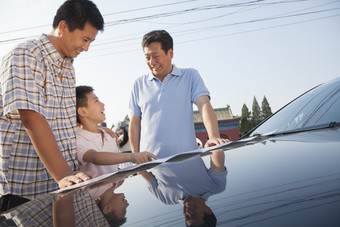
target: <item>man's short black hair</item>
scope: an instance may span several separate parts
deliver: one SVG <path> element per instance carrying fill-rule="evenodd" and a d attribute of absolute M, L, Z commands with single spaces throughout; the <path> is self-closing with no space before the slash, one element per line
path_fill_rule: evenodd
<path fill-rule="evenodd" d="M 104 31 L 104 20 L 101 14 L 96 5 L 92 2 L 88 0 L 67 0 L 58 9 L 53 21 L 53 29 L 57 28 L 59 24 L 62 20 L 65 20 L 67 24 L 69 29 L 71 32 L 77 29 L 83 30 L 86 23 L 88 23 L 95 28 L 100 31 Z"/>
<path fill-rule="evenodd" d="M 148 33 L 143 36 L 142 46 L 143 48 L 148 46 L 153 42 L 159 42 L 161 43 L 161 47 L 165 52 L 167 54 L 169 49 L 173 49 L 173 40 L 169 33 L 167 31 L 163 30 L 154 30 Z"/>
<path fill-rule="evenodd" d="M 214 213 L 212 212 L 211 214 L 205 213 L 203 219 L 203 224 L 199 226 L 194 226 L 192 225 L 190 226 L 186 224 L 187 227 L 215 227 L 217 222 L 217 219 Z"/>

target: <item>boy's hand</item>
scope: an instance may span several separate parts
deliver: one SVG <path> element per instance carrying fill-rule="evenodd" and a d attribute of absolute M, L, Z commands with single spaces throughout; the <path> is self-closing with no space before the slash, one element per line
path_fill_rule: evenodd
<path fill-rule="evenodd" d="M 152 159 L 158 159 L 157 156 L 153 155 L 152 153 L 146 152 L 141 152 L 139 153 L 132 153 L 131 156 L 132 154 L 131 162 L 139 164 L 142 163 L 150 161 L 152 161 Z"/>
<path fill-rule="evenodd" d="M 82 172 L 72 172 L 71 175 L 66 176 L 59 181 L 58 182 L 59 188 L 65 188 L 81 182 L 89 180 L 90 178 L 89 176 Z"/>

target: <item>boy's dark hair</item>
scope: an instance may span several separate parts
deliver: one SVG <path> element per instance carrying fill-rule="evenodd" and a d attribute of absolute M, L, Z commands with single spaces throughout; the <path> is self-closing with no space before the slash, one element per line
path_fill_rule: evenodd
<path fill-rule="evenodd" d="M 187 227 L 215 227 L 217 222 L 217 219 L 214 213 L 212 212 L 211 214 L 205 213 L 203 219 L 203 224 L 199 226 L 194 226 L 192 225 L 190 226 L 186 224 Z"/>
<path fill-rule="evenodd" d="M 164 50 L 167 55 L 169 49 L 173 49 L 173 40 L 169 33 L 167 31 L 163 30 L 155 30 L 148 33 L 143 36 L 142 46 L 143 48 L 148 46 L 153 42 L 160 42 L 162 50 Z"/>
<path fill-rule="evenodd" d="M 92 87 L 88 86 L 77 86 L 76 89 L 76 105 L 77 119 L 77 123 L 81 124 L 80 118 L 78 112 L 78 108 L 81 107 L 87 107 L 87 103 L 88 101 L 86 95 L 94 91 L 94 89 Z"/>
<path fill-rule="evenodd" d="M 92 2 L 88 0 L 67 0 L 58 9 L 53 21 L 53 29 L 57 28 L 61 20 L 65 20 L 68 26 L 69 31 L 71 32 L 77 29 L 83 30 L 87 22 L 98 30 L 103 32 L 104 26 L 104 20 L 101 14 L 96 5 Z"/>
<path fill-rule="evenodd" d="M 117 215 L 116 215 L 113 211 L 107 214 L 105 214 L 102 212 L 103 215 L 109 224 L 109 225 L 113 227 L 117 227 L 123 225 L 127 220 L 127 218 L 125 217 L 121 219 L 118 219 Z M 101 211 L 103 210 L 103 206 L 101 202 L 102 201 L 98 201 L 97 205 Z"/>

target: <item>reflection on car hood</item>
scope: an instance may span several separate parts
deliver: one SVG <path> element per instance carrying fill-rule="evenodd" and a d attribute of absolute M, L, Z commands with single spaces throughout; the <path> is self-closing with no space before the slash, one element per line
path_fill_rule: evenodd
<path fill-rule="evenodd" d="M 340 208 L 340 128 L 326 129 L 275 136 L 259 136 L 230 143 L 224 147 L 226 158 L 226 166 L 228 170 L 227 183 L 225 190 L 210 197 L 207 203 L 216 216 L 218 226 L 340 226 L 339 212 Z M 68 199 L 69 195 L 72 199 L 71 210 L 75 215 L 74 226 L 109 226 L 106 220 L 87 189 L 82 188 L 63 194 L 51 194 L 40 197 L 2 215 L 3 221 L 11 221 L 22 226 L 52 226 L 55 222 L 52 211 L 57 208 L 53 202 Z M 165 205 L 149 192 L 146 182 L 139 176 L 131 174 L 110 180 L 114 188 L 108 192 L 124 193 L 129 205 L 127 209 L 125 226 L 185 226 L 181 205 Z M 209 163 L 209 156 L 205 156 L 203 160 L 208 167 Z M 121 184 L 116 184 L 122 180 L 126 180 Z M 201 176 L 192 175 L 193 179 Z"/>
<path fill-rule="evenodd" d="M 245 146 L 237 149 L 226 151 L 226 161 L 229 172 L 226 192 L 217 196 L 212 203 L 219 208 L 219 225 L 225 226 L 338 226 L 340 222 L 338 213 L 340 209 L 340 130 L 328 129 L 266 138 L 252 146 Z"/>

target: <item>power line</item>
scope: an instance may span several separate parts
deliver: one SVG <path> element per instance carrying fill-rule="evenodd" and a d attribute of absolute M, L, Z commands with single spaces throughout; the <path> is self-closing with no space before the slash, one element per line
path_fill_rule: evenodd
<path fill-rule="evenodd" d="M 174 5 L 186 3 L 191 2 L 200 1 L 198 0 L 186 0 L 188 1 L 184 1 L 172 3 L 165 4 L 152 6 L 140 8 L 134 9 L 123 11 L 116 12 L 112 13 L 105 14 L 102 16 L 107 16 L 120 14 L 132 12 L 140 11 L 144 10 L 157 8 L 161 7 Z"/>
<path fill-rule="evenodd" d="M 191 8 L 170 12 L 157 14 L 146 16 L 120 20 L 112 21 L 105 23 L 105 27 L 108 27 L 116 25 L 136 22 L 154 19 L 179 15 L 187 13 L 202 11 L 217 9 L 225 8 L 240 7 L 250 6 L 256 3 L 262 4 L 267 4 L 273 5 L 271 4 L 293 3 L 307 0 L 300 0 L 282 1 L 270 3 L 263 3 L 265 0 L 255 0 L 239 3 L 234 3 L 223 5 L 209 5 L 198 7 Z M 127 12 L 139 11 L 153 8 L 157 8 L 166 6 L 198 1 L 200 0 L 187 0 L 187 1 L 158 5 L 147 7 L 140 8 L 124 11 L 113 13 L 105 14 L 106 16 L 114 14 L 126 13 Z M 5 34 L 30 30 L 44 27 L 51 26 L 51 24 L 46 24 L 44 25 L 36 26 L 19 29 L 12 30 L 8 31 L 0 32 L 0 34 Z M 0 44 L 11 41 L 23 40 L 27 37 L 18 37 L 12 39 L 4 40 L 0 40 Z"/>
<path fill-rule="evenodd" d="M 166 17 L 175 16 L 188 13 L 203 11 L 216 9 L 229 8 L 235 7 L 246 6 L 249 4 L 253 4 L 256 3 L 261 2 L 261 0 L 257 0 L 255 1 L 251 1 L 243 3 L 237 3 L 222 5 L 209 5 L 191 8 L 169 12 L 150 15 L 126 19 L 124 19 L 108 22 L 107 21 L 106 26 L 113 26 L 122 24 L 135 22 L 147 20 L 156 19 Z M 303 1 L 301 0 L 295 0 L 298 1 Z"/>
<path fill-rule="evenodd" d="M 209 39 L 209 40 L 224 37 L 235 35 L 259 31 L 264 30 L 272 29 L 282 27 L 289 26 L 297 24 L 306 23 L 319 20 L 326 19 L 334 17 L 339 17 L 340 15 L 340 14 L 336 14 L 336 15 L 327 16 L 313 19 L 311 19 L 300 21 L 293 22 L 279 25 L 265 27 L 261 28 L 253 29 L 237 32 L 226 34 L 211 36 L 202 38 L 192 39 L 180 42 L 177 42 L 177 44 L 189 43 Z M 82 60 L 92 58 L 101 57 L 125 53 L 132 52 L 140 51 L 140 48 L 136 49 L 135 47 L 135 49 L 131 49 L 126 51 L 121 51 L 105 54 L 92 56 L 79 59 L 80 60 Z M 181 31 L 184 32 L 186 31 Z"/>
<path fill-rule="evenodd" d="M 266 21 L 276 20 L 280 19 L 287 18 L 302 16 L 314 14 L 331 11 L 338 10 L 340 9 L 340 6 L 339 8 L 335 8 L 323 10 L 308 12 L 303 13 L 293 14 L 278 16 L 274 16 L 266 18 L 263 18 L 245 21 L 232 23 L 219 25 L 213 26 L 209 26 L 201 28 L 186 30 L 189 32 L 199 32 L 203 30 L 204 31 L 208 29 L 213 29 L 217 28 L 233 26 L 238 25 L 253 23 L 261 22 Z"/>
<path fill-rule="evenodd" d="M 105 16 L 116 15 L 130 12 L 141 11 L 143 10 L 156 8 L 173 5 L 181 4 L 191 2 L 200 1 L 198 0 L 186 0 L 188 1 L 184 1 L 173 3 L 165 4 L 152 6 L 140 8 L 123 11 L 114 12 L 114 13 L 103 14 L 103 18 Z M 30 27 L 19 29 L 18 29 L 7 31 L 0 32 L 0 34 L 4 34 L 17 32 L 30 30 L 44 27 L 51 26 L 51 24 L 44 24 L 46 25 L 42 25 Z M 19 38 L 17 39 L 21 39 L 23 38 Z"/>
<path fill-rule="evenodd" d="M 208 39 L 212 39 L 224 37 L 228 36 L 241 34 L 265 30 L 282 27 L 289 26 L 297 24 L 305 23 L 319 20 L 326 19 L 334 17 L 339 17 L 340 15 L 340 14 L 336 14 L 336 15 L 322 17 L 320 18 L 311 19 L 307 20 L 294 22 L 278 25 L 271 26 L 262 28 L 253 29 L 237 32 L 232 33 L 223 35 L 219 35 L 202 38 L 194 39 L 186 41 L 180 42 L 177 43 L 183 43 L 199 41 Z"/>
<path fill-rule="evenodd" d="M 30 27 L 20 29 L 12 30 L 8 31 L 0 32 L 0 34 L 5 34 L 17 32 L 21 31 L 25 31 L 35 29 L 44 27 L 51 26 L 51 24 L 45 24 L 47 25 L 42 25 L 38 26 Z"/>
<path fill-rule="evenodd" d="M 216 5 L 212 5 L 208 6 L 205 6 L 188 9 L 185 10 L 172 12 L 164 14 L 160 14 L 152 15 L 144 17 L 140 17 L 115 21 L 105 23 L 105 27 L 109 26 L 108 27 L 119 24 L 136 22 L 138 21 L 147 20 L 153 18 L 164 17 L 182 14 L 198 10 L 206 10 L 219 8 L 222 6 Z M 116 12 L 115 14 L 125 13 L 128 12 L 137 11 L 154 8 L 162 7 L 172 5 L 180 4 L 190 2 L 197 1 L 199 0 L 187 0 L 189 1 L 185 1 L 173 3 L 158 5 L 147 7 L 141 8 L 125 11 Z M 37 26 L 19 29 L 4 32 L 0 32 L 0 34 L 4 34 L 22 31 L 25 31 L 38 28 L 49 26 L 52 26 L 50 25 L 40 25 L 42 26 Z M 29 37 L 18 37 L 16 38 L 4 40 L 0 40 L 0 44 L 3 44 L 9 42 L 23 40 L 27 39 Z M 229 4 L 228 6 L 230 7 L 234 7 L 241 4 L 255 3 L 260 1 L 262 0 L 255 0 L 257 1 L 252 1 L 244 3 Z M 107 15 L 105 16 L 114 14 L 115 13 L 111 13 L 109 14 L 104 14 Z"/>
<path fill-rule="evenodd" d="M 31 36 L 27 37 L 23 37 L 10 39 L 0 41 L 0 44 L 11 42 L 17 41 L 20 40 L 24 40 L 22 39 L 26 40 L 31 39 L 37 37 L 35 36 Z"/>
<path fill-rule="evenodd" d="M 92 45 L 95 46 L 105 45 L 107 44 L 120 42 L 124 42 L 134 40 L 139 38 L 134 38 L 126 39 L 115 41 L 102 42 L 94 44 Z M 238 11 L 229 13 L 228 14 L 224 14 L 219 16 L 211 17 L 213 18 L 204 19 L 204 22 L 211 20 L 212 20 L 223 17 L 234 14 L 234 13 L 239 12 L 241 11 L 239 9 Z M 195 21 L 182 23 L 177 26 L 182 25 L 180 26 L 190 24 L 203 22 L 203 20 L 197 20 Z M 276 2 L 272 4 L 276 4 L 281 3 L 287 3 L 285 2 Z M 253 4 L 260 1 L 252 1 L 251 3 Z M 242 10 L 247 7 L 251 5 L 247 5 L 246 7 L 242 8 Z M 203 30 L 207 28 L 205 28 L 200 28 L 200 30 Z M 247 22 L 241 22 L 244 23 L 249 23 L 249 21 L 245 21 Z M 215 6 L 212 8 L 216 7 L 218 6 Z M 137 19 L 141 19 L 141 16 L 140 18 Z M 191 11 L 191 10 L 192 9 L 188 10 Z M 297 0 L 300 1 L 302 0 Z M 251 2 L 246 2 L 249 3 Z M 210 7 L 212 6 L 207 6 Z M 157 16 L 159 15 L 158 13 Z M 152 17 L 154 16 L 149 16 Z M 290 2 L 292 2 L 291 0 Z M 296 2 L 295 0 L 294 2 Z M 236 5 L 235 3 L 234 5 Z M 210 9 L 212 9 L 211 7 Z M 164 15 L 163 13 L 162 15 Z M 134 20 L 133 18 L 132 20 Z M 210 28 L 209 26 L 208 28 Z"/>
<path fill-rule="evenodd" d="M 178 32 L 176 32 L 173 34 L 180 33 L 187 33 L 185 34 L 198 32 L 205 31 L 208 29 L 215 29 L 225 27 L 240 25 L 246 24 L 253 23 L 268 21 L 282 19 L 286 18 L 304 16 L 308 15 L 317 14 L 330 11 L 339 10 L 340 8 L 340 7 L 338 8 L 334 8 L 322 10 L 308 12 L 292 14 L 287 14 L 275 16 L 271 16 L 271 17 L 257 19 L 244 21 L 226 24 L 222 24 L 214 26 L 201 27 L 199 28 L 193 29 L 189 29 Z M 138 39 L 139 38 L 132 38 L 128 39 L 125 39 L 96 44 L 96 46 L 108 44 L 113 43 L 123 42 L 130 41 Z"/>
<path fill-rule="evenodd" d="M 289 3 L 305 1 L 306 0 L 297 0 L 287 1 L 273 2 L 263 3 L 265 1 L 257 0 L 255 1 L 249 1 L 241 3 L 235 3 L 224 5 L 209 5 L 186 9 L 173 12 L 170 12 L 166 14 L 163 13 L 162 16 L 169 16 L 177 14 L 182 14 L 186 12 L 217 9 L 219 8 L 234 7 L 238 6 L 242 8 L 233 12 L 212 17 L 209 19 L 212 20 L 241 12 L 248 7 L 253 6 L 261 7 L 276 4 Z M 189 29 L 173 33 L 176 34 L 186 34 L 195 33 L 208 30 L 209 29 L 217 29 L 228 26 L 234 26 L 239 25 L 259 22 L 264 21 L 276 20 L 285 18 L 303 16 L 311 14 L 316 14 L 320 13 L 334 10 L 338 10 L 340 8 L 335 8 L 331 9 L 321 10 L 316 11 L 306 12 L 302 13 L 292 14 L 285 13 L 280 15 L 257 19 L 226 24 Z M 129 38 L 112 41 L 97 43 L 93 44 L 92 47 L 99 46 L 107 45 L 113 43 L 119 43 L 137 40 L 140 39 L 141 34 L 136 34 Z M 156 14 L 145 17 L 131 18 L 129 22 L 133 22 L 136 20 L 147 20 L 151 18 L 161 16 L 160 14 Z M 19 37 L 0 41 L 0 44 L 16 41 L 24 39 L 33 38 L 33 36 L 29 37 Z M 162 7 L 169 4 L 165 4 L 161 5 L 158 5 L 131 10 L 142 10 L 148 8 Z M 200 19 L 195 21 L 187 22 L 181 24 L 176 26 L 204 22 Z M 16 30 L 17 31 L 24 30 L 46 26 L 45 25 L 28 28 Z M 193 0 L 189 1 L 184 1 L 170 4 L 179 4 L 198 0 Z M 319 6 L 315 6 L 313 7 L 308 7 L 310 8 L 321 7 Z M 120 21 L 114 21 L 111 23 L 117 23 Z M 306 9 L 295 11 L 296 12 L 301 11 Z M 335 1 L 328 4 L 330 4 L 338 1 Z M 127 11 L 121 11 L 122 13 Z M 322 6 L 327 4 L 323 4 Z M 207 20 L 203 21 L 206 22 Z"/>

